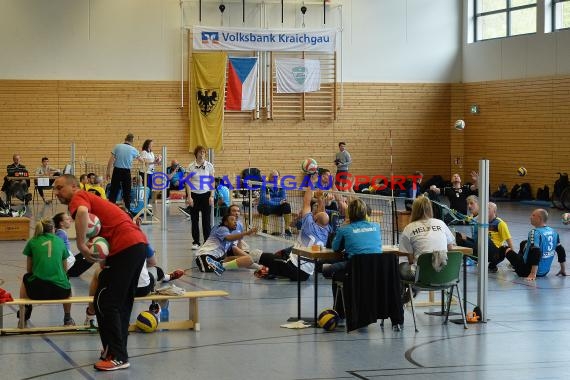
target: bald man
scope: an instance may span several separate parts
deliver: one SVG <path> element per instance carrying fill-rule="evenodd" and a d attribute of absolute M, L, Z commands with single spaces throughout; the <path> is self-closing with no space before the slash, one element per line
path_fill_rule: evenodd
<path fill-rule="evenodd" d="M 520 251 L 518 254 L 513 250 L 507 250 L 506 257 L 514 268 L 518 276 L 524 277 L 529 281 L 533 281 L 538 277 L 546 276 L 550 269 L 555 255 L 557 253 L 560 269 L 557 275 L 566 276 L 565 266 L 566 254 L 564 247 L 561 245 L 558 233 L 546 224 L 548 220 L 548 212 L 543 209 L 535 209 L 530 216 L 530 222 L 533 227 L 528 234 L 528 240 L 521 242 Z"/>
<path fill-rule="evenodd" d="M 488 232 L 489 236 L 488 249 L 488 268 L 490 273 L 496 273 L 498 269 L 497 265 L 504 260 L 508 248 L 513 249 L 513 241 L 507 223 L 497 216 L 497 205 L 492 202 L 488 202 L 488 219 L 489 227 Z M 477 228 L 475 225 L 473 239 L 466 237 L 465 234 L 459 233 L 456 234 L 456 240 L 458 245 L 465 246 L 473 248 L 474 255 L 477 255 Z M 476 219 L 479 210 L 476 196 L 468 197 L 467 206 Z"/>

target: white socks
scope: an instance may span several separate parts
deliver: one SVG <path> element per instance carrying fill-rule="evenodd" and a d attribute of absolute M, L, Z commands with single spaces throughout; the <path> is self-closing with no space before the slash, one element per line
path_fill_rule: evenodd
<path fill-rule="evenodd" d="M 263 252 L 259 249 L 254 249 L 250 251 L 249 254 L 252 259 L 254 263 L 258 263 L 259 261 L 259 259 Z"/>

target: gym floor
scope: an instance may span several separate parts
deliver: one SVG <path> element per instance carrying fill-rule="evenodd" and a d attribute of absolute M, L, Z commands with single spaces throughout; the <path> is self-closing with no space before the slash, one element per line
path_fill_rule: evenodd
<path fill-rule="evenodd" d="M 555 277 L 560 265 L 555 261 L 549 275 L 531 283 L 519 278 L 502 262 L 498 273 L 489 275 L 488 322 L 484 324 L 470 324 L 467 330 L 455 324 L 442 325 L 442 317 L 425 315 L 425 311 L 437 311 L 439 306 L 416 308 L 419 333 L 414 331 L 410 306 L 405 308 L 405 329 L 400 332 L 392 331 L 389 320 L 383 330 L 378 323 L 347 334 L 341 328 L 331 332 L 311 328 L 296 330 L 279 327 L 297 313 L 296 283 L 285 280 L 263 280 L 255 278 L 250 270 L 226 271 L 223 276 L 191 270 L 175 283 L 186 290 L 219 289 L 229 291 L 228 298 L 204 299 L 200 301 L 201 331 L 162 331 L 149 334 L 133 333 L 129 337 L 130 368 L 110 374 L 97 372 L 93 367 L 101 349 L 98 335 L 90 333 L 0 336 L 0 365 L 3 379 L 85 379 L 102 378 L 125 379 L 338 379 L 409 378 L 420 375 L 425 379 L 524 379 L 533 378 L 568 379 L 570 305 L 567 301 L 570 278 Z M 158 224 L 142 226 L 158 253 L 159 265 L 168 271 L 193 267 L 193 253 L 189 247 L 190 224 L 179 212 L 175 204 L 170 204 L 167 231 Z M 3 264 L 0 269 L 1 286 L 17 297 L 26 263 L 22 252 L 25 242 L 0 242 Z M 525 238 L 530 227 L 528 218 L 534 206 L 500 202 L 498 215 L 507 221 L 516 246 Z M 62 324 L 63 318 L 62 307 L 58 305 L 34 307 L 30 325 Z M 570 226 L 563 226 L 560 221 L 561 211 L 550 209 L 551 217 L 549 225 L 557 229 L 566 248 L 570 250 Z M 472 310 L 477 301 L 477 283 L 476 266 L 468 268 L 468 309 Z M 268 251 L 282 248 L 283 242 L 254 236 L 249 241 L 251 247 Z M 312 314 L 313 279 L 302 284 L 303 314 Z M 319 281 L 319 309 L 332 305 L 330 280 Z M 91 271 L 72 281 L 74 295 L 86 295 Z M 35 205 L 32 209 L 32 218 L 65 210 L 62 205 Z M 170 311 L 171 320 L 187 313 L 187 302 L 171 302 Z M 16 327 L 16 308 L 4 307 L 4 327 Z M 85 310 L 82 305 L 72 307 L 72 315 L 78 324 L 83 323 Z M 149 305 L 135 304 L 133 317 Z M 427 294 L 420 293 L 418 300 L 426 299 Z"/>

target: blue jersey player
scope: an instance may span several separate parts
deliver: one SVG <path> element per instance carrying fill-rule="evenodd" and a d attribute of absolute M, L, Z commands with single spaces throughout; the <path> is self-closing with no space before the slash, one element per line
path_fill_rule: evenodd
<path fill-rule="evenodd" d="M 550 269 L 555 254 L 557 254 L 560 265 L 560 271 L 556 274 L 566 276 L 565 268 L 566 254 L 564 249 L 560 243 L 559 235 L 556 231 L 546 225 L 548 218 L 548 212 L 543 209 L 535 209 L 530 216 L 530 221 L 533 227 L 528 235 L 528 240 L 521 243 L 521 248 L 518 254 L 512 250 L 507 251 L 506 256 L 515 269 L 516 273 L 521 277 L 526 277 L 527 280 L 533 281 L 538 277 L 546 276 Z"/>

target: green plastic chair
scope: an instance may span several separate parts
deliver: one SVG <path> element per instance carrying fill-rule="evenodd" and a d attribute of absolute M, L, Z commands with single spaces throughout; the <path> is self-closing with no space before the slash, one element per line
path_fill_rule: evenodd
<path fill-rule="evenodd" d="M 410 294 L 412 294 L 412 286 L 418 289 L 431 291 L 436 290 L 451 290 L 447 301 L 446 310 L 446 316 L 443 324 L 447 324 L 454 289 L 456 289 L 464 327 L 467 330 L 467 326 L 461 296 L 458 286 L 460 277 L 460 271 L 463 255 L 461 252 L 451 251 L 447 253 L 448 259 L 447 264 L 440 272 L 436 272 L 432 265 L 432 253 L 425 253 L 420 255 L 418 259 L 415 281 L 403 281 L 404 285 L 408 286 Z M 413 297 L 411 297 L 412 315 L 413 315 L 415 331 L 418 332 L 415 315 Z"/>

